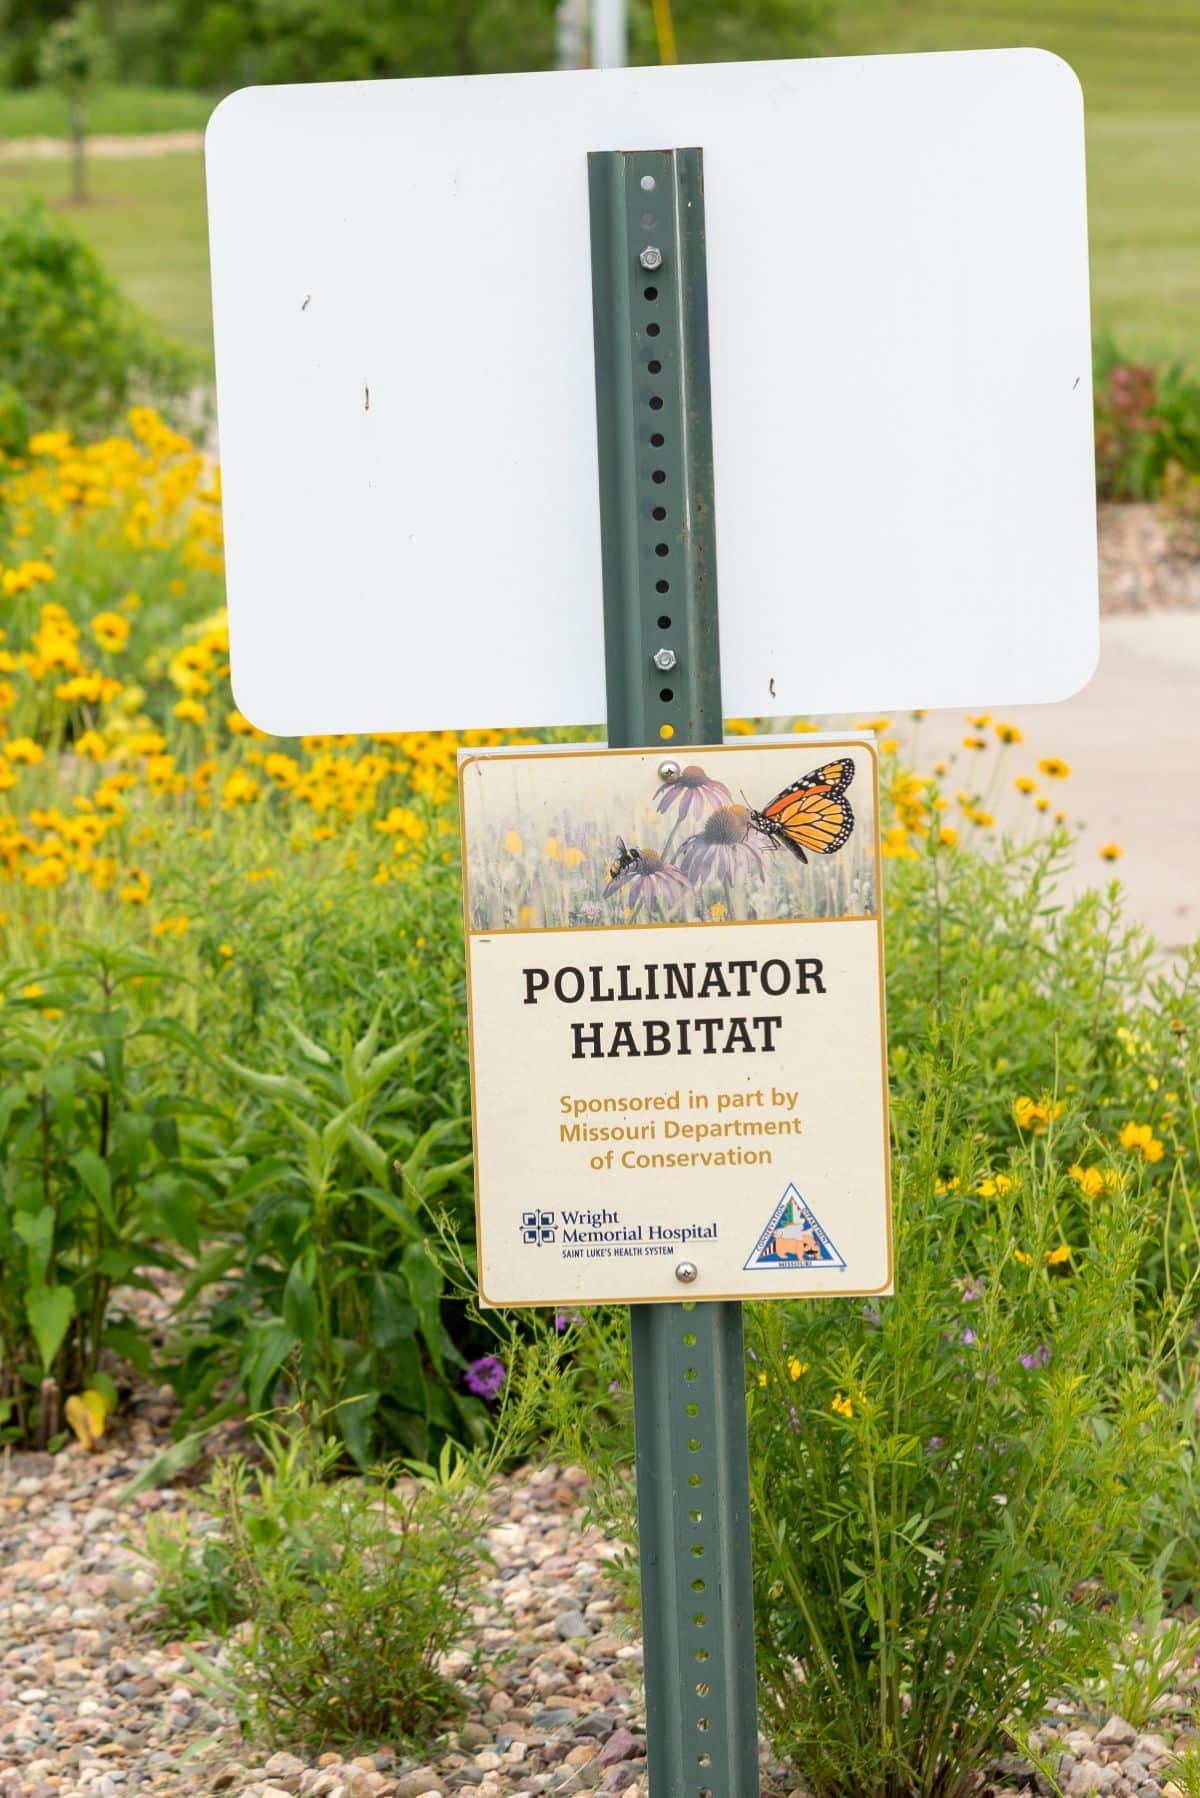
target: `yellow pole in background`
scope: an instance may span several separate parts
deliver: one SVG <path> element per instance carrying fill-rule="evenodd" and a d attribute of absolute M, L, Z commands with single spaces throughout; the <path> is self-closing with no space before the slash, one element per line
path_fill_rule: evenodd
<path fill-rule="evenodd" d="M 652 0 L 654 20 L 660 61 L 663 65 L 673 65 L 678 63 L 678 56 L 670 0 Z"/>

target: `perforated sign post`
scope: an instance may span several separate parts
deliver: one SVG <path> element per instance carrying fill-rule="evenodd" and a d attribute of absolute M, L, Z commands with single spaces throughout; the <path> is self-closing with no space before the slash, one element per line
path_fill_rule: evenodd
<path fill-rule="evenodd" d="M 234 693 L 249 718 L 273 733 L 593 722 L 606 705 L 610 745 L 667 788 L 695 767 L 682 745 L 721 745 L 722 703 L 747 714 L 1052 700 L 1084 683 L 1096 658 L 1097 620 L 1082 113 L 1075 77 L 1056 57 L 1024 51 L 251 90 L 222 103 L 209 130 L 208 174 Z M 756 1798 L 758 1771 L 742 1317 L 736 1298 L 706 1300 L 700 1253 L 666 1255 L 631 1309 L 649 1760 L 653 1798 Z M 790 1183 L 750 1246 L 798 1291 L 800 1263 L 829 1276 L 835 1239 Z M 788 803 L 766 805 L 767 781 L 743 803 L 733 838 L 784 856 Z M 847 762 L 866 768 L 871 751 L 843 741 L 811 769 L 833 843 Z M 549 958 L 517 958 L 533 1045 Z M 605 891 L 654 871 L 622 835 Z M 485 1204 L 496 1132 L 477 1086 L 477 1151 Z M 720 486 L 722 606 L 718 617 L 714 494 Z M 547 1247 L 535 1204 L 530 1253 Z M 539 1302 L 503 1281 L 497 1297 Z M 647 950 L 639 999 L 659 963 Z"/>

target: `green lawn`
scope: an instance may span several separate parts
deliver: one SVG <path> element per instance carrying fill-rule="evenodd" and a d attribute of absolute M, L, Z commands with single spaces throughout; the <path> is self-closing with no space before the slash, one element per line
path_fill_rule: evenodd
<path fill-rule="evenodd" d="M 209 95 L 135 86 L 114 86 L 103 89 L 89 105 L 89 129 L 100 134 L 121 134 L 203 129 L 215 102 Z M 64 97 L 53 89 L 37 88 L 0 93 L 0 139 L 63 136 L 66 129 L 66 107 Z"/>
<path fill-rule="evenodd" d="M 873 0 L 840 0 L 831 47 L 846 54 L 1034 44 L 1061 53 L 1079 72 L 1087 102 L 1094 323 L 1130 354 L 1200 356 L 1200 0 Z M 94 162 L 95 205 L 72 216 L 132 294 L 169 329 L 210 355 L 203 180 L 199 157 L 177 154 L 151 160 Z M 94 128 L 99 131 L 182 129 L 202 125 L 212 102 L 204 96 L 115 88 L 96 106 Z M 0 96 L 0 136 L 36 135 L 61 129 L 61 102 L 35 92 Z M 56 164 L 0 164 L 0 198 L 32 192 L 58 197 L 65 191 L 66 169 Z"/>
<path fill-rule="evenodd" d="M 201 352 L 211 364 L 212 351 L 203 163 L 200 154 L 186 152 L 124 160 L 94 158 L 88 176 L 94 198 L 84 209 L 66 204 L 68 170 L 66 162 L 0 162 L 0 205 L 37 195 L 56 207 L 91 242 L 124 289 L 175 336 Z"/>

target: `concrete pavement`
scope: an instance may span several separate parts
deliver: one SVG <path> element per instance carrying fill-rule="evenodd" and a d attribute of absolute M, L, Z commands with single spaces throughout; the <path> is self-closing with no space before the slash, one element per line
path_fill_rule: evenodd
<path fill-rule="evenodd" d="M 1127 890 L 1130 916 L 1147 925 L 1163 947 L 1178 948 L 1200 937 L 1200 609 L 1112 615 L 1102 620 L 1102 652 L 1098 672 L 1082 694 L 1054 706 L 997 709 L 991 717 L 1018 725 L 1025 741 L 1009 750 L 993 809 L 1000 825 L 1016 824 L 1032 802 L 1013 789 L 1014 776 L 1029 772 L 1072 822 L 1084 823 L 1067 891 L 1078 892 L 1118 876 Z M 993 760 L 961 746 L 964 735 L 972 734 L 961 713 L 933 712 L 916 729 L 917 762 L 924 772 L 939 758 L 954 759 L 944 785 L 948 793 L 977 786 Z M 1037 774 L 1037 761 L 1050 755 L 1062 758 L 1073 770 L 1066 780 L 1047 780 Z M 1114 865 L 1101 860 L 1098 849 L 1114 841 L 1124 852 Z"/>

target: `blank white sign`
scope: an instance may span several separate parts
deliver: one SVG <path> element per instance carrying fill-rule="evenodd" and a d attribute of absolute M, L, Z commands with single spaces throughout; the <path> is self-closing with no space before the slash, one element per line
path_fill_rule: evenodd
<path fill-rule="evenodd" d="M 1090 676 L 1098 639 L 1083 123 L 1080 87 L 1067 64 L 1037 50 L 246 89 L 223 102 L 208 129 L 208 179 L 234 691 L 251 720 L 276 733 L 599 722 L 605 711 L 587 172 L 589 150 L 700 146 L 704 150 L 723 695 L 727 713 L 752 715 L 1043 701 L 1068 696 Z"/>

